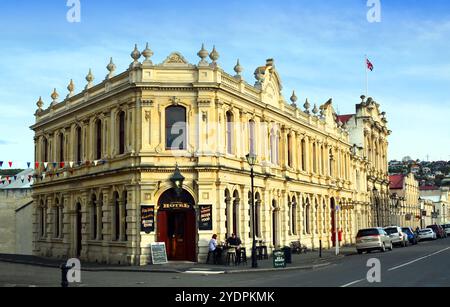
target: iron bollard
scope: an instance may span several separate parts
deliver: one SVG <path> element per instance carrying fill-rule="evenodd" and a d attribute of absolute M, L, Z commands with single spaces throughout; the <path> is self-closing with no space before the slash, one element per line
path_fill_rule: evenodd
<path fill-rule="evenodd" d="M 319 257 L 322 258 L 322 240 L 321 239 L 319 243 L 320 243 Z"/>
<path fill-rule="evenodd" d="M 61 287 L 63 288 L 67 288 L 69 287 L 69 283 L 67 277 L 68 272 L 71 268 L 66 265 L 66 263 L 65 263 L 60 266 L 61 270 Z"/>

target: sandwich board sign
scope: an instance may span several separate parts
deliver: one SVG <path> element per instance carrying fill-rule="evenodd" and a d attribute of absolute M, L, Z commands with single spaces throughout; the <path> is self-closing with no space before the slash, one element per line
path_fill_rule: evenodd
<path fill-rule="evenodd" d="M 165 243 L 151 243 L 151 247 L 152 263 L 157 265 L 158 264 L 166 264 L 168 263 L 166 247 Z"/>

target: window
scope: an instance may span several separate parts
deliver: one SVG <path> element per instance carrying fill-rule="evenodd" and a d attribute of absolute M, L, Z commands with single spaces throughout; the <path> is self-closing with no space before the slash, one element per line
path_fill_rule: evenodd
<path fill-rule="evenodd" d="M 310 213 L 311 207 L 308 199 L 307 199 L 305 207 L 305 229 L 307 234 L 311 234 L 310 221 Z"/>
<path fill-rule="evenodd" d="M 302 171 L 306 171 L 306 143 L 304 139 L 301 142 L 301 157 L 302 161 L 301 165 Z"/>
<path fill-rule="evenodd" d="M 119 114 L 119 154 L 124 154 L 125 152 L 125 112 L 123 111 L 122 110 Z"/>
<path fill-rule="evenodd" d="M 125 190 L 122 195 L 123 201 L 123 209 L 122 222 L 124 225 L 123 239 L 124 241 L 128 241 L 127 228 L 127 208 L 128 194 L 126 190 Z"/>
<path fill-rule="evenodd" d="M 60 216 L 59 200 L 57 198 L 56 200 L 56 204 L 54 208 L 55 217 L 54 220 L 54 238 L 59 238 L 60 236 L 60 219 L 61 221 Z"/>
<path fill-rule="evenodd" d="M 101 120 L 97 120 L 96 125 L 96 154 L 95 156 L 97 160 L 103 159 L 102 158 L 102 122 Z"/>
<path fill-rule="evenodd" d="M 114 234 L 113 238 L 116 242 L 117 241 L 120 239 L 120 211 L 119 194 L 116 192 L 115 191 L 113 196 L 114 212 Z"/>
<path fill-rule="evenodd" d="M 47 162 L 49 161 L 48 152 L 48 142 L 47 138 L 44 138 L 43 143 L 43 159 L 44 161 L 42 162 Z"/>
<path fill-rule="evenodd" d="M 235 191 L 233 195 L 234 199 L 233 206 L 233 233 L 237 235 L 239 234 L 239 210 L 240 200 L 238 191 Z"/>
<path fill-rule="evenodd" d="M 187 133 L 186 112 L 186 108 L 179 106 L 172 106 L 167 108 L 165 114 L 166 118 L 166 150 L 187 150 Z"/>
<path fill-rule="evenodd" d="M 287 137 L 287 150 L 288 148 L 287 157 L 287 162 L 289 167 L 292 167 L 292 138 L 290 134 L 288 134 Z"/>
<path fill-rule="evenodd" d="M 261 226 L 260 228 L 261 222 L 260 223 L 261 213 L 261 197 L 259 193 L 257 191 L 255 198 L 255 223 L 256 235 L 257 237 L 261 237 Z"/>
<path fill-rule="evenodd" d="M 64 160 L 64 135 L 62 132 L 59 137 L 59 162 L 64 162 L 65 158 Z"/>
<path fill-rule="evenodd" d="M 312 153 L 313 157 L 313 172 L 316 173 L 317 173 L 317 148 L 316 143 L 313 143 Z"/>
<path fill-rule="evenodd" d="M 97 207 L 97 202 L 96 195 L 94 194 L 92 195 L 91 206 L 91 238 L 92 240 L 96 240 L 98 236 L 98 217 L 97 212 L 98 214 Z"/>
<path fill-rule="evenodd" d="M 233 154 L 233 122 L 234 120 L 233 115 L 229 110 L 226 114 L 226 135 L 227 153 L 229 154 Z"/>
<path fill-rule="evenodd" d="M 76 163 L 81 163 L 82 159 L 82 132 L 81 127 L 78 126 L 76 129 Z"/>
<path fill-rule="evenodd" d="M 293 235 L 296 235 L 297 233 L 297 226 L 296 228 L 297 220 L 297 206 L 296 199 L 294 196 L 292 200 L 291 215 L 291 230 Z"/>
<path fill-rule="evenodd" d="M 255 131 L 255 123 L 252 119 L 249 123 L 249 152 L 252 154 L 256 154 L 256 148 Z"/>
<path fill-rule="evenodd" d="M 272 164 L 276 164 L 276 166 L 279 162 L 278 158 L 279 148 L 279 139 L 277 134 L 277 130 L 274 128 L 272 128 L 270 136 L 270 147 L 271 160 Z"/>

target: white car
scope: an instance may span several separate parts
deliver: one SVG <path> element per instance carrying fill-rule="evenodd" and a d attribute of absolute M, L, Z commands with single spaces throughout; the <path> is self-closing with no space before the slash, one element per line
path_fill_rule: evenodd
<path fill-rule="evenodd" d="M 435 232 L 430 228 L 426 228 L 426 229 L 419 230 L 419 232 L 418 237 L 419 241 L 428 240 L 436 240 L 437 238 L 437 236 Z"/>
<path fill-rule="evenodd" d="M 388 227 L 384 228 L 384 230 L 390 237 L 393 244 L 394 245 L 398 245 L 403 247 L 407 247 L 409 243 L 407 235 L 403 233 L 401 228 L 397 226 L 390 226 L 392 227 Z"/>
<path fill-rule="evenodd" d="M 450 235 L 450 224 L 446 224 L 442 225 L 442 226 L 444 230 L 447 234 L 448 235 Z"/>

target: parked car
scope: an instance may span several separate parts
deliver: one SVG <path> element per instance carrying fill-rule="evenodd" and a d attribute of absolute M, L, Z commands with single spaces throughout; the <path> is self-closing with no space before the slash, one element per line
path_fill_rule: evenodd
<path fill-rule="evenodd" d="M 413 231 L 411 227 L 403 227 L 402 230 L 402 232 L 406 234 L 408 238 L 409 243 L 413 245 L 417 245 L 418 243 L 418 235 L 417 233 Z"/>
<path fill-rule="evenodd" d="M 450 224 L 446 224 L 442 225 L 442 226 L 444 230 L 448 237 L 450 234 Z"/>
<path fill-rule="evenodd" d="M 356 240 L 356 246 L 358 254 L 362 254 L 365 251 L 369 253 L 374 250 L 379 250 L 384 252 L 388 249 L 392 251 L 393 247 L 392 241 L 388 234 L 381 228 L 370 228 L 368 229 L 359 230 Z"/>
<path fill-rule="evenodd" d="M 392 227 L 388 227 L 384 228 L 385 232 L 389 235 L 392 241 L 393 245 L 396 245 L 406 247 L 408 244 L 408 239 L 407 235 L 403 233 L 401 228 L 397 226 L 390 226 Z"/>
<path fill-rule="evenodd" d="M 430 228 L 425 228 L 427 229 L 423 229 L 419 230 L 419 232 L 418 237 L 419 241 L 430 240 L 436 240 L 437 238 L 437 236 L 435 232 Z"/>
<path fill-rule="evenodd" d="M 445 237 L 445 234 L 443 228 L 439 225 L 435 225 L 437 224 L 428 226 L 426 227 L 429 228 L 433 230 L 435 232 L 438 239 L 441 239 Z"/>

